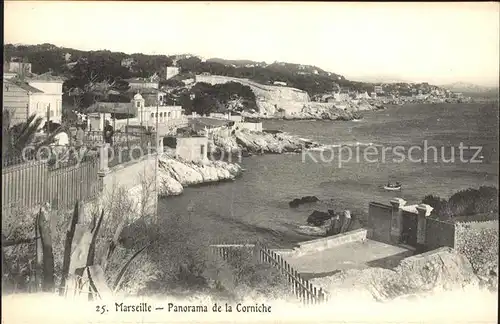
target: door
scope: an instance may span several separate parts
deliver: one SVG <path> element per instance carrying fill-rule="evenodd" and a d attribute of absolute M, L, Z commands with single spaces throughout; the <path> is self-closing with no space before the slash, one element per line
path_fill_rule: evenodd
<path fill-rule="evenodd" d="M 416 214 L 411 213 L 407 212 L 403 212 L 402 219 L 402 224 L 401 243 L 406 244 L 410 246 L 417 247 L 417 231 L 418 219 Z"/>

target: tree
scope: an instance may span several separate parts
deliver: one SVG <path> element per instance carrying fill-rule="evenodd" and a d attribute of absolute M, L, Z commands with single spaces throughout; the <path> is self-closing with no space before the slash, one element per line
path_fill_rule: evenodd
<path fill-rule="evenodd" d="M 29 116 L 25 122 L 11 126 L 10 124 L 11 120 L 9 110 L 3 110 L 2 149 L 2 160 L 8 163 L 22 157 L 23 149 L 33 144 L 36 152 L 38 148 L 53 142 L 55 135 L 59 134 L 59 129 L 52 132 L 48 132 L 48 135 L 42 140 L 38 142 L 35 142 L 36 134 L 44 121 L 42 117 L 38 117 L 34 114 Z"/>
<path fill-rule="evenodd" d="M 200 67 L 202 66 L 202 62 L 200 58 L 193 56 L 188 58 L 177 60 L 177 64 L 181 69 L 184 72 L 193 72 L 197 73 L 201 71 Z"/>

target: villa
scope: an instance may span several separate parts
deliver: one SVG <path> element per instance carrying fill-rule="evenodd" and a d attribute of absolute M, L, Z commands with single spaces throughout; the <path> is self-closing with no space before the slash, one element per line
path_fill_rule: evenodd
<path fill-rule="evenodd" d="M 29 72 L 31 64 L 29 68 L 20 74 L 16 72 L 13 77 L 8 70 L 4 75 L 4 84 L 3 89 L 4 93 L 3 102 L 3 107 L 11 112 L 14 124 L 26 121 L 29 115 L 35 114 L 39 117 L 48 118 L 52 121 L 57 123 L 61 123 L 62 115 L 62 87 L 64 79 L 60 77 L 53 76 L 49 73 L 38 75 Z"/>

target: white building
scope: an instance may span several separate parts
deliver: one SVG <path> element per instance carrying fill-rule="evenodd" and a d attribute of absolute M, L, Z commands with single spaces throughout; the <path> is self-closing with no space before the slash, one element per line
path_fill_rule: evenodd
<path fill-rule="evenodd" d="M 181 106 L 164 106 L 166 105 L 158 106 L 146 106 L 145 101 L 141 94 L 137 93 L 134 97 L 132 101 L 133 105 L 137 110 L 137 116 L 136 118 L 139 123 L 146 126 L 155 126 L 157 121 L 162 125 L 174 124 L 178 121 L 184 121 L 186 118 L 183 113 L 183 110 Z"/>
<path fill-rule="evenodd" d="M 30 73 L 23 79 L 10 76 L 4 77 L 4 82 L 8 86 L 4 88 L 4 96 L 3 100 L 4 106 L 8 105 L 12 112 L 16 117 L 16 122 L 22 122 L 29 116 L 34 114 L 45 119 L 49 117 L 52 122 L 61 123 L 62 115 L 62 88 L 63 78 L 53 76 L 48 73 L 40 75 L 35 75 Z"/>
<path fill-rule="evenodd" d="M 50 120 L 57 123 L 61 123 L 62 115 L 62 87 L 64 79 L 50 75 L 49 73 L 33 76 L 27 79 L 28 84 L 42 92 L 34 93 L 30 96 L 29 107 L 30 105 L 30 110 L 41 116 L 46 117 L 48 111 L 50 118 Z"/>
<path fill-rule="evenodd" d="M 166 78 L 167 80 L 179 74 L 180 70 L 178 67 L 172 66 L 168 66 L 170 67 L 166 67 Z"/>

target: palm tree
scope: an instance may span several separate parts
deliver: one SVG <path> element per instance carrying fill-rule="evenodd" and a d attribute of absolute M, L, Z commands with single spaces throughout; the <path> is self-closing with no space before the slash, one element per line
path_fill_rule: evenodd
<path fill-rule="evenodd" d="M 54 141 L 54 136 L 58 134 L 61 131 L 59 129 L 53 132 L 50 132 L 43 140 L 36 142 L 36 134 L 40 128 L 44 119 L 33 114 L 28 117 L 26 121 L 15 125 L 11 127 L 11 118 L 9 110 L 3 110 L 2 131 L 2 160 L 6 162 L 21 158 L 23 149 L 31 145 L 36 150 L 42 146 L 50 144 Z"/>

